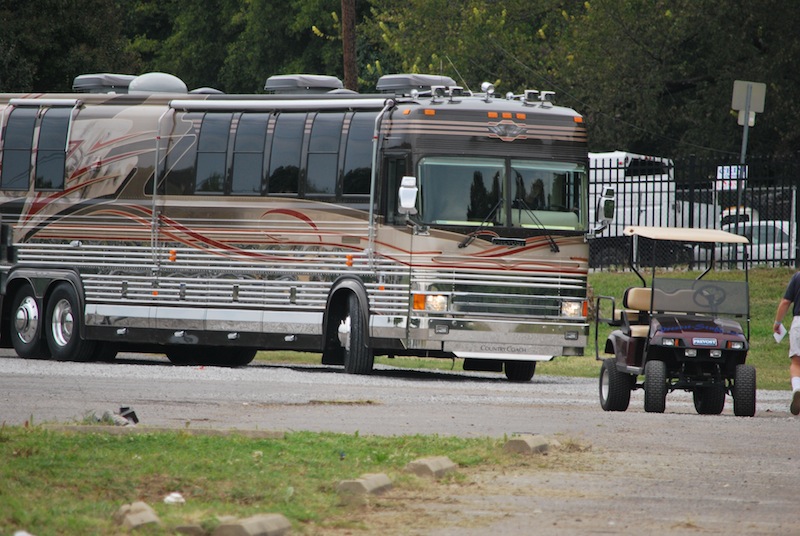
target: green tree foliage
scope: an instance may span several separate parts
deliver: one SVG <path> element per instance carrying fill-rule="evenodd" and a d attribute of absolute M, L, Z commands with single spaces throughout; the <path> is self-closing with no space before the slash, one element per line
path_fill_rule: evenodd
<path fill-rule="evenodd" d="M 134 54 L 126 53 L 126 41 L 114 3 L 103 0 L 45 0 L 34 2 L 10 0 L 0 0 L 0 90 L 20 92 L 39 91 L 71 91 L 72 81 L 77 74 L 108 71 L 130 72 L 138 67 Z"/>
<path fill-rule="evenodd" d="M 493 82 L 500 92 L 517 92 L 535 87 L 546 89 L 552 84 L 549 62 L 551 46 L 566 25 L 559 7 L 566 2 L 551 0 L 530 1 L 512 0 L 497 2 L 482 0 L 468 0 L 457 5 L 445 0 L 410 0 L 402 3 L 389 0 L 373 0 L 373 15 L 369 22 L 363 25 L 362 30 L 373 43 L 386 49 L 383 57 L 388 59 L 390 64 L 408 72 L 422 72 L 447 75 L 466 87 L 477 90 L 483 81 Z M 377 62 L 366 66 L 368 72 L 386 73 Z"/>
<path fill-rule="evenodd" d="M 795 106 L 786 96 L 798 87 L 797 70 L 788 66 L 798 53 L 795 25 L 800 18 L 800 3 L 775 0 L 731 0 L 723 4 L 690 0 L 596 0 L 585 4 L 570 16 L 572 31 L 565 34 L 554 57 L 562 87 L 569 87 L 568 102 L 588 115 L 591 145 L 596 150 L 625 149 L 640 152 L 673 156 L 691 153 L 728 153 L 734 158 L 740 150 L 742 129 L 730 109 L 734 79 L 768 83 L 766 113 L 759 116 L 751 138 L 750 152 L 768 153 L 796 151 L 798 128 L 783 119 Z"/>
<path fill-rule="evenodd" d="M 751 132 L 749 154 L 789 154 L 800 145 L 800 126 L 791 120 L 798 115 L 800 39 L 795 28 L 800 20 L 800 2 L 781 0 L 729 0 L 724 3 L 692 0 L 468 0 L 454 3 L 446 0 L 357 0 L 356 7 L 359 89 L 370 92 L 381 74 L 404 72 L 440 73 L 475 91 L 484 80 L 494 83 L 499 94 L 530 89 L 555 90 L 557 103 L 568 105 L 587 116 L 591 150 L 620 149 L 675 157 L 690 153 L 713 153 L 738 158 L 742 131 L 729 107 L 734 79 L 767 83 L 766 109 Z M 74 75 L 106 71 L 138 74 L 159 69 L 180 76 L 191 87 L 212 86 L 230 93 L 260 92 L 269 75 L 293 73 L 331 74 L 343 78 L 341 27 L 341 0 L 288 0 L 280 4 L 269 0 L 43 0 L 36 2 L 0 1 L 0 91 L 69 91 Z"/>

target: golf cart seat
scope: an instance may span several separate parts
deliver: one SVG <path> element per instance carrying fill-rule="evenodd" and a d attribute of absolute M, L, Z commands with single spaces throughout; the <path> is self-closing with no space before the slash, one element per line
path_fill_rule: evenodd
<path fill-rule="evenodd" d="M 652 289 L 644 287 L 630 287 L 625 292 L 623 299 L 623 305 L 625 309 L 622 310 L 623 330 L 628 332 L 631 337 L 639 337 L 644 338 L 649 335 L 650 323 L 649 313 L 650 309 L 652 293 Z"/>

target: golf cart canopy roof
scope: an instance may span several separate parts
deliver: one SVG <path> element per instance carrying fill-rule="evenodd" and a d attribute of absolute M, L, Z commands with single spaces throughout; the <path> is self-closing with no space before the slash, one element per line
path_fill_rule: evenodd
<path fill-rule="evenodd" d="M 746 244 L 750 241 L 745 237 L 725 231 L 713 229 L 687 228 L 667 227 L 636 226 L 628 226 L 623 231 L 626 236 L 640 236 L 655 240 L 666 240 L 686 242 L 723 243 L 737 243 Z"/>

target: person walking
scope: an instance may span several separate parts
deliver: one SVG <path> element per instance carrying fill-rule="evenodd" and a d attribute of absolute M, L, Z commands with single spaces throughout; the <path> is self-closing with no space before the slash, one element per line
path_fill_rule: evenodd
<path fill-rule="evenodd" d="M 792 399 L 790 405 L 790 412 L 794 415 L 800 414 L 800 270 L 791 277 L 784 294 L 778 305 L 773 328 L 774 333 L 779 334 L 785 333 L 782 321 L 792 304 L 793 318 L 789 332 L 789 341 L 790 373 L 792 389 Z"/>

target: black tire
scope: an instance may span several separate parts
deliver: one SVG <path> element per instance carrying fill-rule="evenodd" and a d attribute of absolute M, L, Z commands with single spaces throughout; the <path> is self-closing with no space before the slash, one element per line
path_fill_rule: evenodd
<path fill-rule="evenodd" d="M 517 382 L 521 383 L 528 382 L 532 379 L 535 373 L 536 363 L 535 361 L 506 361 L 504 364 L 504 369 L 507 379 L 512 382 Z"/>
<path fill-rule="evenodd" d="M 693 390 L 693 399 L 695 408 L 698 414 L 709 415 L 717 415 L 723 412 L 725 403 L 726 387 L 723 381 L 709 386 L 697 387 Z"/>
<path fill-rule="evenodd" d="M 202 362 L 203 349 L 196 346 L 175 346 L 168 348 L 165 352 L 166 356 L 173 365 L 180 366 L 200 365 Z"/>
<path fill-rule="evenodd" d="M 81 336 L 83 315 L 76 291 L 70 283 L 59 283 L 50 295 L 45 306 L 46 311 L 45 332 L 48 347 L 52 358 L 61 361 L 89 361 L 95 358 L 95 342 L 82 339 Z"/>
<path fill-rule="evenodd" d="M 599 384 L 599 395 L 601 407 L 605 411 L 619 411 L 623 412 L 628 409 L 630 401 L 632 383 L 630 375 L 618 370 L 614 359 L 605 359 L 602 364 L 600 373 Z"/>
<path fill-rule="evenodd" d="M 754 417 L 756 410 L 756 369 L 751 365 L 740 364 L 736 367 L 734 380 L 733 395 L 734 414 L 737 416 L 750 417 Z"/>
<path fill-rule="evenodd" d="M 220 348 L 208 348 L 205 354 L 207 357 L 201 359 L 201 362 L 212 366 L 229 367 L 242 367 L 248 365 L 255 357 L 257 350 L 250 348 L 229 348 L 224 347 Z"/>
<path fill-rule="evenodd" d="M 11 307 L 10 336 L 12 344 L 18 356 L 24 358 L 45 358 L 49 357 L 46 343 L 43 336 L 43 328 L 44 322 L 40 303 L 36 298 L 30 286 L 25 285 L 15 292 Z"/>
<path fill-rule="evenodd" d="M 348 337 L 348 343 L 344 353 L 344 365 L 346 373 L 355 374 L 368 374 L 372 372 L 374 361 L 374 355 L 371 348 L 368 343 L 366 331 L 366 323 L 357 297 L 354 293 L 350 293 L 348 297 L 348 316 L 350 320 L 350 327 Z"/>
<path fill-rule="evenodd" d="M 117 354 L 119 350 L 116 344 L 105 341 L 98 341 L 95 346 L 92 361 L 105 362 L 111 362 L 115 361 Z"/>
<path fill-rule="evenodd" d="M 651 360 L 646 363 L 644 371 L 645 376 L 644 387 L 645 392 L 644 403 L 644 408 L 646 412 L 661 413 L 665 412 L 666 400 L 668 389 L 666 374 L 666 365 L 663 361 Z"/>

